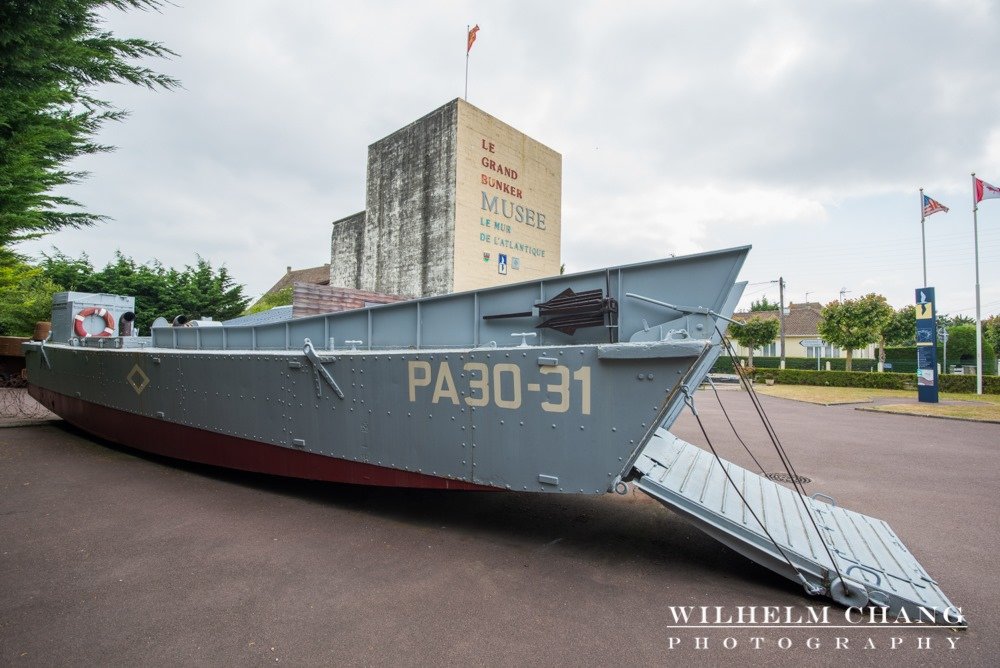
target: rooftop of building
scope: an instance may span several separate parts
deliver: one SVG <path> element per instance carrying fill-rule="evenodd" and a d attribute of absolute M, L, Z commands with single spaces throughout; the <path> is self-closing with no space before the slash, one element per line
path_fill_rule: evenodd
<path fill-rule="evenodd" d="M 302 283 L 316 285 L 329 285 L 330 279 L 330 263 L 315 267 L 293 270 L 291 266 L 287 267 L 286 272 L 270 289 L 266 291 L 262 297 L 279 291 L 286 288 L 290 288 L 296 283 Z"/>
<path fill-rule="evenodd" d="M 816 302 L 808 302 L 804 303 L 791 303 L 786 307 L 785 324 L 785 336 L 798 336 L 813 337 L 818 335 L 818 324 L 821 319 L 822 304 Z M 739 321 L 746 321 L 753 317 L 759 317 L 763 319 L 778 319 L 779 315 L 778 309 L 768 311 L 747 311 L 734 313 L 733 319 Z"/>

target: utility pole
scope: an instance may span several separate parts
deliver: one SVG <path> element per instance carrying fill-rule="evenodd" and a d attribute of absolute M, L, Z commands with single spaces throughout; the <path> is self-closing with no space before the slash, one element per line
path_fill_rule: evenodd
<path fill-rule="evenodd" d="M 780 368 L 785 369 L 786 362 L 785 359 L 785 319 L 784 290 L 785 284 L 783 277 L 779 277 L 779 316 L 780 338 Z"/>

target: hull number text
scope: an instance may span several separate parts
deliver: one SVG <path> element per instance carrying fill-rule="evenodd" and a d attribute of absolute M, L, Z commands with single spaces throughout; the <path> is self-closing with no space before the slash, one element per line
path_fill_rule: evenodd
<path fill-rule="evenodd" d="M 408 361 L 408 397 L 410 402 L 416 402 L 419 395 L 430 394 L 431 403 L 449 402 L 457 406 L 463 404 L 474 407 L 483 407 L 491 404 L 504 409 L 521 409 L 525 395 L 538 394 L 543 412 L 562 413 L 576 410 L 585 415 L 591 414 L 591 367 L 583 366 L 571 372 L 568 367 L 560 365 L 539 367 L 540 381 L 523 384 L 519 365 L 508 363 L 489 364 L 474 362 L 465 363 L 458 372 L 460 383 L 456 383 L 455 375 L 447 361 L 443 361 L 434 366 L 428 361 Z"/>

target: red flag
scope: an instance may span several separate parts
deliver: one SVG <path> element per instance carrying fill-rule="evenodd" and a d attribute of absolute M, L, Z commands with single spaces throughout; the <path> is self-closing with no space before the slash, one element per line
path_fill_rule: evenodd
<path fill-rule="evenodd" d="M 975 195 L 975 202 L 977 203 L 985 199 L 996 198 L 1000 198 L 1000 188 L 996 187 L 977 178 L 974 179 Z"/>
<path fill-rule="evenodd" d="M 468 31 L 467 38 L 467 53 L 469 53 L 477 37 L 477 33 L 480 29 L 478 24 L 472 28 Z"/>

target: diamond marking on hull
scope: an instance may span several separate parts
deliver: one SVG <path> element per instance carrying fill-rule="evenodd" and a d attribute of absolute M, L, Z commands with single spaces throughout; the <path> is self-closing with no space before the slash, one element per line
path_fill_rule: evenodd
<path fill-rule="evenodd" d="M 135 392 L 137 395 L 141 395 L 143 391 L 148 385 L 150 381 L 148 377 L 138 364 L 135 364 L 125 379 Z"/>

